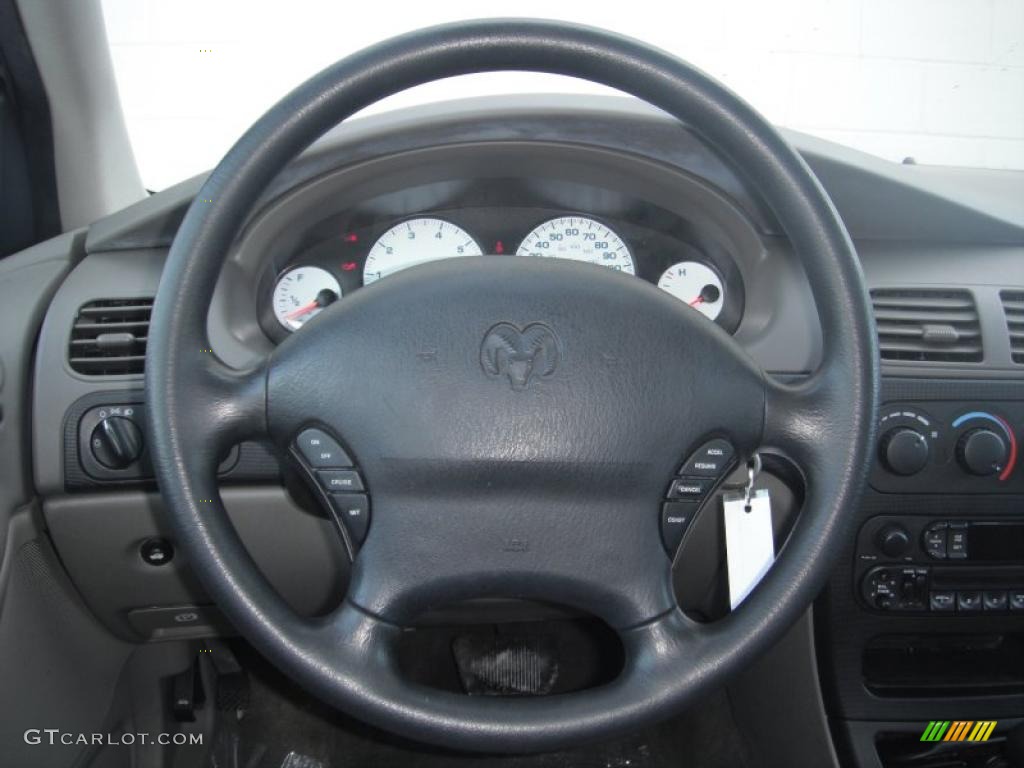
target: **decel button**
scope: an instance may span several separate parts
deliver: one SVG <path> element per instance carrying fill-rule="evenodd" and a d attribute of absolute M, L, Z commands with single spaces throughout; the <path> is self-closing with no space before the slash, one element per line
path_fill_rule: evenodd
<path fill-rule="evenodd" d="M 681 477 L 674 480 L 670 489 L 669 496 L 670 499 L 690 500 L 699 500 L 705 496 L 715 483 L 714 478 L 700 477 Z"/>

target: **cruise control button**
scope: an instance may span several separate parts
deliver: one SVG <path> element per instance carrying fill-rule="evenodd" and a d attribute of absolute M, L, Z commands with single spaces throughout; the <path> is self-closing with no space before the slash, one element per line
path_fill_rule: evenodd
<path fill-rule="evenodd" d="M 309 428 L 300 433 L 295 442 L 297 449 L 308 464 L 315 469 L 328 468 L 341 468 L 354 466 L 352 460 L 336 441 L 321 429 Z"/>
<path fill-rule="evenodd" d="M 366 536 L 369 524 L 369 498 L 364 494 L 332 494 L 331 499 L 332 508 L 339 522 L 348 532 L 353 544 L 357 546 L 361 545 Z"/>
<path fill-rule="evenodd" d="M 699 508 L 699 504 L 692 502 L 667 502 L 662 505 L 661 524 L 661 530 L 664 545 L 670 556 L 674 556 L 688 528 L 692 522 Z"/>
<path fill-rule="evenodd" d="M 364 491 L 364 487 L 359 474 L 353 470 L 321 470 L 316 473 L 319 481 L 323 488 L 330 493 L 347 493 Z"/>
<path fill-rule="evenodd" d="M 717 478 L 723 474 L 730 464 L 734 454 L 734 448 L 729 442 L 723 439 L 714 439 L 701 446 L 689 459 L 683 466 L 678 474 L 693 476 L 713 477 Z"/>
<path fill-rule="evenodd" d="M 681 477 L 674 480 L 670 489 L 669 496 L 670 499 L 690 500 L 698 500 L 707 494 L 713 486 L 715 482 L 715 478 L 701 477 Z"/>

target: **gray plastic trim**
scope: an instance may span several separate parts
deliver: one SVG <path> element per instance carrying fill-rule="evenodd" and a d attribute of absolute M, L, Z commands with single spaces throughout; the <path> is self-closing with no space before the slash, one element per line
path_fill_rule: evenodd
<path fill-rule="evenodd" d="M 53 126 L 55 165 L 62 224 L 65 230 L 81 227 L 146 196 L 137 170 L 120 103 L 99 0 L 76 0 L 72 2 L 40 2 L 36 0 L 17 0 L 17 5 L 47 93 Z"/>
<path fill-rule="evenodd" d="M 5 765 L 62 768 L 71 765 L 88 749 L 80 745 L 31 745 L 23 737 L 28 728 L 55 728 L 68 733 L 101 733 L 105 714 L 111 706 L 119 674 L 133 647 L 112 637 L 85 608 L 36 519 L 39 511 L 27 506 L 11 520 L 0 583 L 4 601 L 0 613 L 0 658 L 3 664 L 3 684 L 0 688 L 0 747 Z"/>
<path fill-rule="evenodd" d="M 117 636 L 134 643 L 143 639 L 133 630 L 126 614 L 132 609 L 165 606 L 209 605 L 211 601 L 189 571 L 186 555 L 178 547 L 171 562 L 156 567 L 143 562 L 138 549 L 145 540 L 159 536 L 175 542 L 163 520 L 162 502 L 158 494 L 138 492 L 107 492 L 54 498 L 44 502 L 43 512 L 50 535 L 65 567 L 92 612 Z M 349 573 L 349 560 L 332 522 L 303 510 L 279 487 L 222 488 L 221 495 L 232 522 L 249 552 L 270 583 L 301 614 L 310 615 L 332 608 L 342 600 Z"/>
<path fill-rule="evenodd" d="M 79 308 L 87 301 L 102 298 L 130 298 L 155 295 L 165 256 L 162 250 L 123 253 L 94 254 L 87 257 L 68 275 L 51 302 L 40 336 L 35 363 L 36 380 L 35 398 L 32 404 L 34 441 L 33 450 L 36 487 L 42 496 L 63 492 L 64 417 L 69 407 L 81 397 L 100 390 L 109 391 L 140 388 L 142 376 L 85 376 L 72 371 L 67 361 L 67 346 L 71 327 Z"/>
<path fill-rule="evenodd" d="M 732 171 L 689 132 L 659 110 L 630 97 L 546 94 L 471 98 L 409 108 L 349 121 L 326 134 L 280 175 L 262 199 L 267 203 L 285 191 L 330 171 L 359 161 L 420 148 L 478 141 L 563 141 L 614 149 L 665 162 L 703 178 L 740 203 L 764 230 L 778 233 L 772 217 Z M 842 146 L 793 131 L 783 132 L 821 179 L 854 238 L 1024 244 L 1024 173 L 932 168 L 895 164 Z M 90 251 L 168 246 L 205 173 L 156 195 L 157 201 L 133 206 L 94 224 L 86 247 Z"/>
<path fill-rule="evenodd" d="M 0 324 L 3 328 L 0 338 L 0 456 L 5 457 L 0 463 L 0 552 L 2 552 L 9 517 L 15 510 L 33 497 L 31 467 L 32 424 L 28 407 L 32 400 L 33 355 L 43 319 L 61 279 L 81 252 L 85 233 L 80 231 L 60 236 L 0 261 Z"/>
<path fill-rule="evenodd" d="M 727 689 L 737 725 L 760 765 L 793 768 L 838 768 L 839 764 L 829 729 L 817 670 L 813 622 L 813 609 L 809 609 L 781 640 L 763 656 L 754 662 L 728 685 Z M 780 706 L 780 694 L 783 690 L 786 706 Z"/>

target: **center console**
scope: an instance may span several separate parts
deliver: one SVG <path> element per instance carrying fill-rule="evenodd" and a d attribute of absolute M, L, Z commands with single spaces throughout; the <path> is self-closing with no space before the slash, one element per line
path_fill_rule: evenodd
<path fill-rule="evenodd" d="M 1018 443 L 1024 438 L 1024 389 L 1019 381 L 960 381 L 925 379 L 884 379 L 876 458 L 852 537 L 815 609 L 820 669 L 834 735 L 850 764 L 860 766 L 921 765 L 972 765 L 972 755 L 984 760 L 998 753 L 1006 733 L 1024 718 L 1024 472 Z M 921 733 L 934 720 L 997 722 L 985 744 L 959 744 L 956 757 L 945 746 L 920 741 Z"/>

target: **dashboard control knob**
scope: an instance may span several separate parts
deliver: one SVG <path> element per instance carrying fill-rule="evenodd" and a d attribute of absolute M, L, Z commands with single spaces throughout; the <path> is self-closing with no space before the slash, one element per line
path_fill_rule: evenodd
<path fill-rule="evenodd" d="M 880 458 L 886 469 L 895 474 L 905 476 L 913 475 L 924 469 L 928 461 L 930 450 L 927 440 L 921 433 L 914 429 L 907 427 L 897 427 L 887 432 L 882 438 L 880 445 Z"/>
<path fill-rule="evenodd" d="M 879 550 L 889 557 L 895 558 L 900 557 L 907 553 L 911 542 L 910 534 L 906 529 L 899 525 L 887 525 L 879 531 L 876 537 L 876 544 Z"/>
<path fill-rule="evenodd" d="M 965 471 L 976 476 L 985 476 L 997 473 L 1004 467 L 1008 457 L 1007 443 L 1004 437 L 996 432 L 985 428 L 977 428 L 964 433 L 958 441 L 956 451 L 958 461 Z"/>
<path fill-rule="evenodd" d="M 109 469 L 123 469 L 137 461 L 141 454 L 143 445 L 142 432 L 132 419 L 120 416 L 110 416 L 101 420 L 93 430 L 90 440 L 91 451 L 97 462 Z"/>

